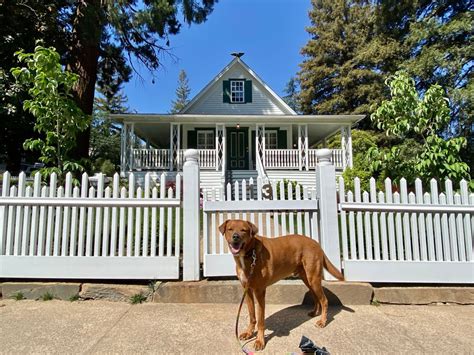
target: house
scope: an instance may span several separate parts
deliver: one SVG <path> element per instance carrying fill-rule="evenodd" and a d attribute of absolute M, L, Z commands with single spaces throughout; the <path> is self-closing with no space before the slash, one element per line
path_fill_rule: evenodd
<path fill-rule="evenodd" d="M 198 148 L 201 171 L 201 186 L 205 188 L 221 187 L 225 183 L 237 180 L 260 177 L 271 180 L 293 179 L 303 185 L 315 186 L 314 171 L 317 164 L 316 150 L 309 148 L 317 144 L 324 145 L 327 139 L 338 132 L 342 132 L 341 149 L 334 150 L 332 159 L 339 173 L 352 164 L 351 127 L 365 116 L 358 115 L 299 115 L 291 108 L 240 58 L 243 53 L 237 53 L 232 61 L 218 74 L 177 114 L 114 114 L 109 117 L 114 121 L 122 124 L 121 157 L 121 173 L 134 172 L 140 182 L 145 173 L 174 175 L 182 170 L 184 149 Z M 145 142 L 138 146 L 138 141 Z"/>

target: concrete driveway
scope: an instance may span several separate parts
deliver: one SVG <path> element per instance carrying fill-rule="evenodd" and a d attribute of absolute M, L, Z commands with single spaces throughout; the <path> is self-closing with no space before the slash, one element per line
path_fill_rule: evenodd
<path fill-rule="evenodd" d="M 240 353 L 239 347 L 234 337 L 234 325 L 237 308 L 236 304 L 170 304 L 150 303 L 135 305 L 120 302 L 90 301 L 69 302 L 65 301 L 24 301 L 2 300 L 0 304 L 0 353 L 168 353 L 219 354 Z M 344 353 L 474 353 L 473 321 L 474 306 L 442 305 L 432 306 L 358 306 L 330 308 L 329 324 L 323 329 L 316 328 L 313 320 L 306 316 L 311 307 L 298 305 L 268 305 L 266 319 L 267 348 L 261 353 L 286 354 L 299 351 L 298 344 L 303 334 L 320 346 L 325 346 L 331 354 Z M 240 330 L 244 327 L 247 320 L 246 310 L 241 320 Z M 252 350 L 252 342 L 247 346 Z"/>

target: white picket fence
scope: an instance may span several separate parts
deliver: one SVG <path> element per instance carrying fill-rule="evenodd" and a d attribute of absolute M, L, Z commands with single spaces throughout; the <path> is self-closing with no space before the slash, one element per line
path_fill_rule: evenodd
<path fill-rule="evenodd" d="M 319 241 L 319 230 L 318 225 L 316 191 L 299 185 L 288 184 L 286 190 L 283 181 L 263 182 L 262 178 L 257 178 L 255 190 L 254 181 L 251 177 L 249 180 L 236 181 L 233 186 L 227 183 L 226 190 L 220 189 L 205 190 L 203 194 L 203 236 L 204 276 L 228 276 L 235 275 L 235 264 L 224 237 L 220 234 L 218 227 L 227 219 L 241 219 L 250 221 L 258 227 L 259 235 L 271 237 L 297 233 L 308 236 Z M 252 195 L 256 189 L 257 195 Z"/>
<path fill-rule="evenodd" d="M 33 186 L 26 185 L 25 174 L 20 173 L 17 185 L 11 185 L 11 178 L 8 172 L 3 175 L 2 194 L 0 201 L 0 277 L 101 278 L 120 278 L 179 279 L 179 267 L 181 228 L 181 203 L 180 199 L 181 179 L 179 173 L 173 183 L 175 190 L 167 184 L 164 174 L 155 184 L 148 173 L 145 177 L 144 187 L 136 187 L 134 174 L 130 174 L 126 183 L 127 187 L 123 186 L 118 173 L 114 176 L 111 186 L 106 186 L 103 175 L 99 175 L 96 184 L 91 183 L 87 174 L 83 174 L 81 184 L 74 187 L 71 173 L 67 173 L 64 186 L 58 186 L 57 176 L 53 173 L 48 185 L 42 182 L 40 174 L 35 174 Z"/>
<path fill-rule="evenodd" d="M 341 231 L 344 272 L 347 280 L 382 282 L 440 282 L 451 283 L 474 282 L 473 243 L 474 219 L 474 194 L 469 194 L 466 180 L 460 181 L 459 192 L 454 192 L 451 180 L 446 180 L 444 186 L 445 193 L 439 193 L 437 181 L 431 179 L 430 192 L 424 192 L 421 181 L 417 179 L 415 185 L 415 192 L 408 192 L 406 180 L 402 178 L 399 183 L 400 192 L 392 193 L 392 180 L 385 179 L 385 191 L 377 191 L 375 180 L 371 178 L 369 191 L 361 192 L 359 178 L 354 179 L 354 191 L 345 192 L 343 178 L 339 179 L 339 193 L 341 217 Z"/>

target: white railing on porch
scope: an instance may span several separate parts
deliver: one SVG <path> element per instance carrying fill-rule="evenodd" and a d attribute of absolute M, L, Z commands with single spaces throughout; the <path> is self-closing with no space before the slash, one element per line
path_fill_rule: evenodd
<path fill-rule="evenodd" d="M 134 169 L 153 169 L 164 170 L 169 169 L 170 161 L 170 149 L 133 149 L 133 159 L 134 157 L 133 166 Z"/>
<path fill-rule="evenodd" d="M 342 149 L 332 149 L 332 153 L 331 162 L 334 165 L 336 169 L 342 169 L 343 167 L 343 153 Z M 314 169 L 317 165 L 318 164 L 318 160 L 316 155 L 317 149 L 309 149 L 308 152 L 308 166 L 310 169 Z"/>
<path fill-rule="evenodd" d="M 265 157 L 264 164 L 265 169 L 289 169 L 291 170 L 298 169 L 302 170 L 304 163 L 302 158 L 300 163 L 299 150 L 297 149 L 265 149 L 264 152 Z M 331 163 L 338 169 L 343 169 L 343 158 L 342 149 L 334 149 L 332 153 Z M 313 169 L 319 164 L 316 154 L 317 149 L 309 149 L 307 153 L 308 163 L 308 169 Z"/>
<path fill-rule="evenodd" d="M 216 167 L 216 150 L 214 149 L 198 149 L 198 161 L 201 169 L 215 169 Z M 179 155 L 180 153 L 179 166 L 179 170 L 182 170 L 182 167 L 184 163 L 184 153 L 187 149 L 181 149 Z"/>
<path fill-rule="evenodd" d="M 299 169 L 299 149 L 265 149 L 264 153 L 265 159 L 265 168 L 272 169 Z"/>

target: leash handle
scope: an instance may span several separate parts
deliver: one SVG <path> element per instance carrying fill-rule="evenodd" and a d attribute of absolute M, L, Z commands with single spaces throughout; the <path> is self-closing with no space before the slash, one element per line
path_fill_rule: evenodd
<path fill-rule="evenodd" d="M 244 353 L 247 354 L 254 354 L 245 348 L 245 344 L 242 345 L 240 341 L 238 331 L 238 327 L 240 315 L 242 309 L 243 303 L 248 291 L 248 288 L 245 288 L 245 289 L 240 302 L 238 311 L 236 319 L 235 328 L 235 333 L 236 341 L 238 342 L 239 346 Z"/>

